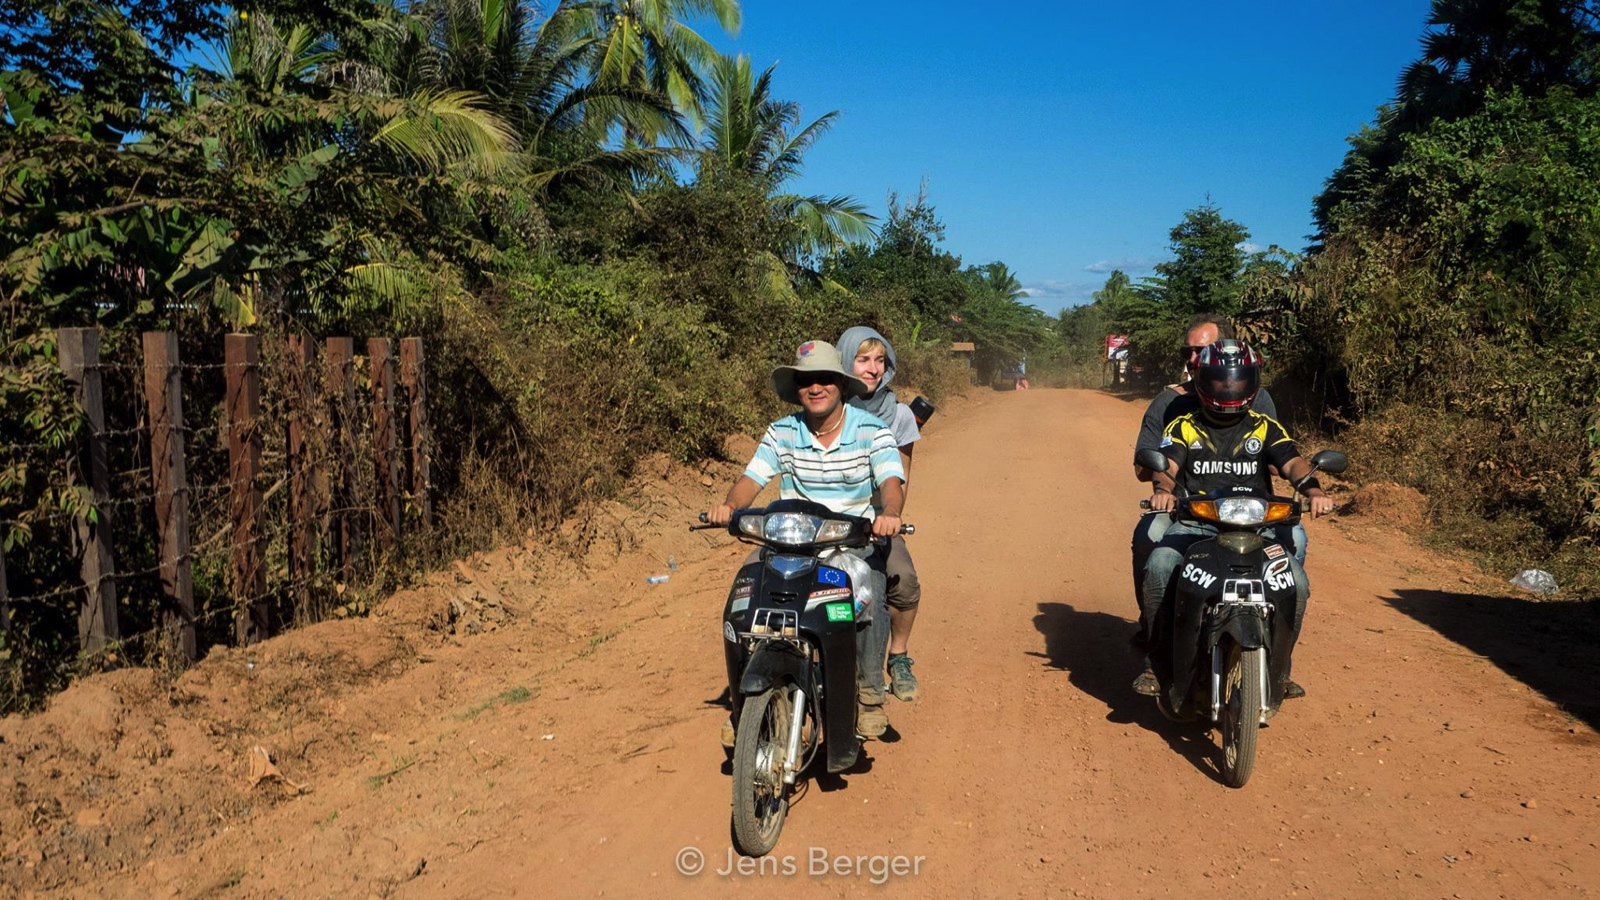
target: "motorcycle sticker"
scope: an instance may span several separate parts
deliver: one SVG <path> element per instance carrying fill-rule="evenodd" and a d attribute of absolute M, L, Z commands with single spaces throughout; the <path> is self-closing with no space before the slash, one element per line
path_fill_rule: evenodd
<path fill-rule="evenodd" d="M 832 603 L 825 606 L 828 622 L 850 621 L 853 619 L 853 608 L 851 603 Z"/>
<path fill-rule="evenodd" d="M 1283 556 L 1286 552 L 1285 548 L 1281 544 L 1271 543 L 1267 543 L 1264 548 L 1265 554 L 1270 558 L 1275 558 Z"/>
<path fill-rule="evenodd" d="M 729 613 L 736 613 L 748 609 L 750 602 L 749 595 L 734 600 L 729 608 Z"/>
<path fill-rule="evenodd" d="M 1217 577 L 1194 565 L 1189 563 L 1182 572 L 1183 577 L 1198 585 L 1202 588 L 1208 588 L 1216 581 Z"/>
<path fill-rule="evenodd" d="M 840 587 L 838 588 L 830 588 L 812 592 L 808 597 L 808 606 L 820 600 L 839 598 L 846 598 L 851 596 L 851 590 L 846 587 Z"/>
<path fill-rule="evenodd" d="M 842 587 L 847 585 L 847 575 L 843 570 L 827 566 L 819 566 L 817 570 L 818 582 Z"/>
<path fill-rule="evenodd" d="M 1265 580 L 1272 589 L 1281 591 L 1294 588 L 1294 577 L 1290 565 L 1290 559 L 1282 558 L 1274 561 L 1268 565 L 1265 574 Z"/>
<path fill-rule="evenodd" d="M 737 635 L 731 622 L 725 622 L 724 625 L 723 635 L 727 641 L 737 643 L 738 641 Z"/>

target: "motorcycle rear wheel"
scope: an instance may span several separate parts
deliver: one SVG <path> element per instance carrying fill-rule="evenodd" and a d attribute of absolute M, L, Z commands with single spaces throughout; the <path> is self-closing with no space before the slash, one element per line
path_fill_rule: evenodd
<path fill-rule="evenodd" d="M 1262 684 L 1266 658 L 1264 649 L 1243 649 L 1230 641 L 1224 652 L 1220 726 L 1223 752 L 1222 772 L 1225 783 L 1234 788 L 1243 787 L 1252 775 L 1257 753 L 1257 742 L 1263 705 Z"/>
<path fill-rule="evenodd" d="M 734 842 L 741 854 L 750 857 L 764 856 L 776 845 L 786 817 L 791 786 L 783 782 L 783 768 L 791 718 L 795 714 L 792 699 L 793 686 L 784 684 L 745 699 L 740 716 L 733 759 L 733 811 L 732 822 Z"/>

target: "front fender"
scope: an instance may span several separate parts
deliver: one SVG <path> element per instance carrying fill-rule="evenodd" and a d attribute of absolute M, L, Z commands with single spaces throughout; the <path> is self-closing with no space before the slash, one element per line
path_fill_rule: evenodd
<path fill-rule="evenodd" d="M 794 645 L 782 640 L 764 640 L 757 643 L 745 667 L 739 686 L 740 693 L 747 696 L 760 693 L 786 680 L 801 685 L 805 684 L 806 659 Z"/>
<path fill-rule="evenodd" d="M 1224 606 L 1218 608 L 1218 613 L 1212 623 L 1207 639 L 1207 647 L 1215 647 L 1223 634 L 1229 636 L 1243 649 L 1271 648 L 1272 639 L 1266 619 L 1251 609 Z"/>

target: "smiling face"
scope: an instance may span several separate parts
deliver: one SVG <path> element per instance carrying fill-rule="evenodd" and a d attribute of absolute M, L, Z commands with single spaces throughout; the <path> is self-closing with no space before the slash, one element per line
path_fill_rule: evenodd
<path fill-rule="evenodd" d="M 795 380 L 799 401 L 808 416 L 818 421 L 832 414 L 842 402 L 843 395 L 839 376 L 828 373 L 809 373 L 797 375 Z"/>
<path fill-rule="evenodd" d="M 874 340 L 863 342 L 852 362 L 852 374 L 865 383 L 870 393 L 877 390 L 888 368 L 887 356 L 882 344 Z"/>

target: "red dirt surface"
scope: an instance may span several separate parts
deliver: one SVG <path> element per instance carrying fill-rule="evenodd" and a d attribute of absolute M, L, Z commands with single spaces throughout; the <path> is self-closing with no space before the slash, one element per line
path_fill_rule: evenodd
<path fill-rule="evenodd" d="M 869 743 L 856 770 L 806 783 L 773 856 L 729 867 L 729 779 L 716 733 L 725 715 L 719 611 L 743 548 L 722 534 L 686 532 L 693 513 L 720 498 L 738 465 L 692 471 L 651 459 L 626 500 L 600 510 L 594 551 L 580 563 L 529 544 L 479 555 L 388 599 L 367 618 L 327 622 L 242 650 L 219 650 L 174 681 L 133 669 L 85 679 L 33 717 L 0 720 L 0 897 L 440 897 L 691 896 L 885 889 L 912 896 L 1074 896 L 1502 897 L 1587 896 L 1600 884 L 1600 706 L 1593 611 L 1575 604 L 1537 603 L 1465 565 L 1422 550 L 1383 518 L 1383 502 L 1310 525 L 1312 602 L 1295 669 L 1310 696 L 1290 703 L 1262 734 L 1255 776 L 1241 791 L 1220 785 L 1214 732 L 1164 721 L 1149 698 L 1135 696 L 1128 539 L 1144 491 L 1130 476 L 1131 443 L 1144 404 L 1089 391 L 1036 390 L 983 396 L 940 413 L 917 450 L 907 515 L 926 600 L 911 644 L 924 692 L 916 704 L 891 703 L 892 740 Z M 672 554 L 680 564 L 666 585 L 646 585 Z M 698 853 L 704 870 L 681 874 Z"/>

